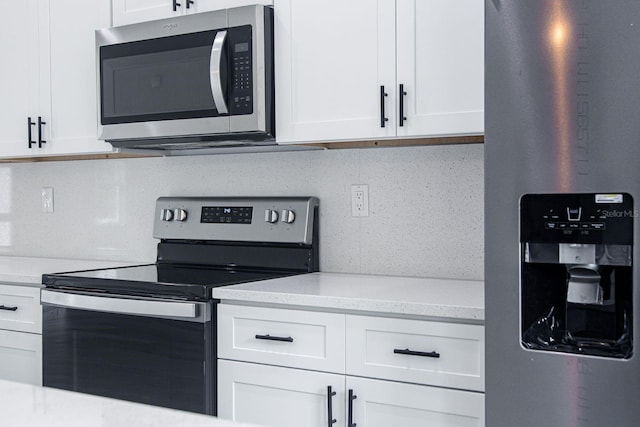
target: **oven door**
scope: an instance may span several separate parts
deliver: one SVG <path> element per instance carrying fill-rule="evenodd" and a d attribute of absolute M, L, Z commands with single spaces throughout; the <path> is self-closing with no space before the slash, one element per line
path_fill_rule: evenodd
<path fill-rule="evenodd" d="M 43 385 L 57 388 L 206 414 L 215 414 L 215 329 L 213 325 L 213 303 L 154 299 L 134 299 L 130 297 L 100 295 L 43 289 L 40 294 L 43 311 Z"/>

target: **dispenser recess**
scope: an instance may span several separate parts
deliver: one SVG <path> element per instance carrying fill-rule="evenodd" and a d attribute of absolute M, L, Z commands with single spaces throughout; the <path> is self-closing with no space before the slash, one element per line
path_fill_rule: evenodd
<path fill-rule="evenodd" d="M 531 350 L 570 353 L 612 358 L 627 359 L 633 355 L 632 329 L 633 303 L 632 257 L 633 253 L 633 221 L 635 214 L 632 197 L 625 193 L 597 194 L 526 194 L 520 198 L 520 326 L 522 346 Z"/>

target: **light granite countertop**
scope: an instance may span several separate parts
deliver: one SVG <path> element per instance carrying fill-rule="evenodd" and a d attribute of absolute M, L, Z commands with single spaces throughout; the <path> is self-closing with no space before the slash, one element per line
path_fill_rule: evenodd
<path fill-rule="evenodd" d="M 142 426 L 165 427 L 250 427 L 251 425 L 224 420 L 211 416 L 152 406 L 62 390 L 0 380 L 0 394 L 2 398 L 2 425 L 16 427 L 121 427 Z"/>
<path fill-rule="evenodd" d="M 54 273 L 85 270 L 116 267 L 130 265 L 143 264 L 118 261 L 82 260 L 80 259 L 65 259 L 30 257 L 6 256 L 0 256 L 0 283 L 16 284 L 34 286 L 40 286 L 42 281 L 42 275 L 48 273 Z"/>
<path fill-rule="evenodd" d="M 484 281 L 386 276 L 332 273 L 312 273 L 281 278 L 221 287 L 213 289 L 212 296 L 219 300 L 250 303 L 298 306 L 323 309 L 379 313 L 395 315 L 420 316 L 478 322 L 484 322 Z"/>

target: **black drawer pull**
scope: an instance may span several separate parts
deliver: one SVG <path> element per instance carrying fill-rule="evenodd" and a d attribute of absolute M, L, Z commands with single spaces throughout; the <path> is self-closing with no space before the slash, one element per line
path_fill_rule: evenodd
<path fill-rule="evenodd" d="M 429 352 L 415 351 L 407 349 L 394 349 L 394 354 L 399 354 L 417 356 L 436 358 L 440 358 L 440 353 L 434 352 L 436 351 Z"/>
<path fill-rule="evenodd" d="M 333 395 L 334 397 L 337 393 L 332 390 L 332 386 L 329 385 L 327 388 L 327 399 L 328 399 L 327 403 L 328 407 L 327 406 L 328 414 L 328 427 L 330 427 L 337 422 L 337 421 L 338 420 L 333 418 L 333 410 L 332 403 Z"/>
<path fill-rule="evenodd" d="M 255 339 L 266 340 L 276 341 L 287 342 L 292 342 L 295 340 L 291 337 L 285 337 L 271 336 L 267 334 L 268 335 L 255 335 Z"/>
<path fill-rule="evenodd" d="M 380 86 L 380 124 L 381 128 L 385 128 L 385 124 L 388 120 L 385 113 L 385 99 L 388 95 L 389 94 L 385 92 L 384 86 Z"/>
<path fill-rule="evenodd" d="M 16 306 L 12 307 L 8 307 L 3 305 L 0 305 L 0 310 L 13 311 L 17 311 L 18 307 Z"/>
<path fill-rule="evenodd" d="M 349 389 L 348 392 L 348 416 L 347 427 L 357 427 L 357 423 L 353 422 L 353 402 L 357 397 L 354 393 L 354 389 Z"/>
<path fill-rule="evenodd" d="M 28 117 L 28 148 L 32 148 L 32 145 L 36 144 L 36 141 L 33 141 L 32 138 L 32 128 L 36 123 L 31 120 L 31 117 Z"/>

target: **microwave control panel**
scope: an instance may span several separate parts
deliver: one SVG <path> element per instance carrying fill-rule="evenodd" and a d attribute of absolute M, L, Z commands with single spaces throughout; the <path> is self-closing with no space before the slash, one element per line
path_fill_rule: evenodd
<path fill-rule="evenodd" d="M 230 88 L 229 95 L 229 102 L 231 115 L 253 114 L 253 86 L 252 27 L 248 24 L 247 26 L 235 27 L 229 29 L 229 53 L 230 63 L 229 84 Z"/>

